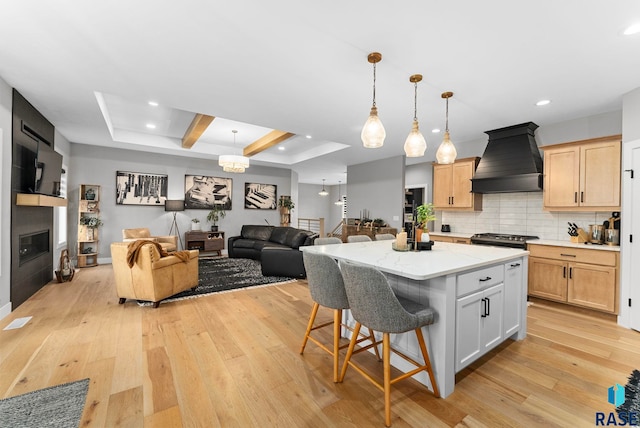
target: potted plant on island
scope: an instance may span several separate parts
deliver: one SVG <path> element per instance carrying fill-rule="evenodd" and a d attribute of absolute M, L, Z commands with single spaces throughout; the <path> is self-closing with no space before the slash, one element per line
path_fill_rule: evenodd
<path fill-rule="evenodd" d="M 193 231 L 197 231 L 201 230 L 200 227 L 200 220 L 196 218 L 194 218 L 190 221 L 192 221 L 191 230 Z"/>
<path fill-rule="evenodd" d="M 428 242 L 430 240 L 428 226 L 428 222 L 436 220 L 435 211 L 432 203 L 425 203 L 416 207 L 416 241 L 424 242 Z"/>
<path fill-rule="evenodd" d="M 218 227 L 217 222 L 222 218 L 226 217 L 226 212 L 221 204 L 216 204 L 211 211 L 207 214 L 207 221 L 212 224 L 211 229 L 212 232 L 218 232 Z"/>

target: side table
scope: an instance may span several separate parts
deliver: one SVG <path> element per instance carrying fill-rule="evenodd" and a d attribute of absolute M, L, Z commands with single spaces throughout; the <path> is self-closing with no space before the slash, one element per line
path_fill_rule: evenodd
<path fill-rule="evenodd" d="M 185 233 L 185 245 L 188 250 L 196 249 L 202 252 L 211 252 L 215 251 L 219 255 L 221 255 L 221 251 L 225 248 L 225 232 L 219 231 L 214 232 L 206 231 L 189 231 Z"/>

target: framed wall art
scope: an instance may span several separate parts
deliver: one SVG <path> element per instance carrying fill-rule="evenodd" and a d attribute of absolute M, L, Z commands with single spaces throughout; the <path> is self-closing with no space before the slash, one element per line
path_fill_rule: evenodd
<path fill-rule="evenodd" d="M 277 186 L 271 184 L 249 183 L 245 183 L 245 208 L 250 209 L 262 209 L 275 210 L 277 207 Z"/>
<path fill-rule="evenodd" d="M 197 175 L 185 175 L 185 209 L 206 209 L 210 210 L 216 205 L 221 205 L 224 210 L 231 210 L 232 206 L 232 178 L 226 178 Z"/>
<path fill-rule="evenodd" d="M 168 176 L 164 174 L 157 174 L 134 172 L 116 171 L 116 205 L 132 205 L 159 206 L 163 207 L 167 196 L 168 182 Z"/>

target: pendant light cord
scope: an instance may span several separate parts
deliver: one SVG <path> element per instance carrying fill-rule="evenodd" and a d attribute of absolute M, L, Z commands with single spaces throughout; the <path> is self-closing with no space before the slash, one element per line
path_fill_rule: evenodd
<path fill-rule="evenodd" d="M 375 107 L 376 105 L 376 100 L 375 102 L 376 96 L 376 91 L 375 93 L 376 87 L 376 64 L 374 61 L 373 66 L 373 101 L 372 106 Z"/>
<path fill-rule="evenodd" d="M 417 82 L 414 82 L 414 121 L 417 121 Z"/>
<path fill-rule="evenodd" d="M 445 132 L 449 132 L 448 125 L 448 102 L 449 98 L 447 96 L 446 101 L 446 121 Z"/>

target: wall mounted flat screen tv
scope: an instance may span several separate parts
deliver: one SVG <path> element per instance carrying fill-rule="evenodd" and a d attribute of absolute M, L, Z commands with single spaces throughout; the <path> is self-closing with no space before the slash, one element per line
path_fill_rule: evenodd
<path fill-rule="evenodd" d="M 37 148 L 37 152 L 35 160 L 34 182 L 33 193 L 54 196 L 60 196 L 60 186 L 62 170 L 62 165 L 63 157 L 52 149 L 49 145 L 39 140 Z"/>

